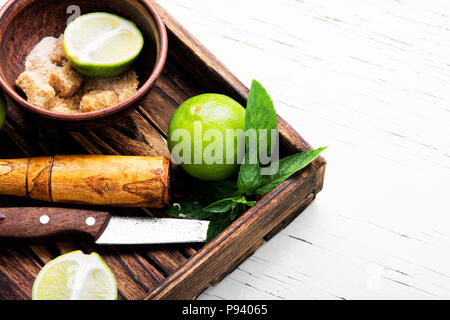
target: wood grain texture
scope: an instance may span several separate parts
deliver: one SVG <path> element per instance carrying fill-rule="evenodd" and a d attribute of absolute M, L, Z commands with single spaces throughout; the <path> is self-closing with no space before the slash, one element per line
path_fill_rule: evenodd
<path fill-rule="evenodd" d="M 4 219 L 0 219 L 0 239 L 23 241 L 42 240 L 60 237 L 79 237 L 92 238 L 87 240 L 94 241 L 98 239 L 108 225 L 111 215 L 106 212 L 59 208 L 29 207 L 23 208 L 0 208 L 0 216 Z M 94 219 L 92 224 L 88 224 L 86 219 Z"/>
<path fill-rule="evenodd" d="M 314 146 L 330 146 L 325 153 L 328 163 L 325 187 L 317 201 L 283 231 L 262 246 L 258 251 L 218 285 L 207 290 L 200 299 L 448 299 L 450 295 L 450 261 L 445 253 L 450 245 L 449 231 L 450 147 L 449 141 L 450 107 L 450 46 L 450 6 L 448 1 L 346 0 L 226 0 L 159 0 L 161 4 L 246 84 L 254 78 L 262 82 L 274 99 L 278 113 L 284 118 Z"/>
<path fill-rule="evenodd" d="M 19 160 L 27 164 L 26 171 L 19 174 L 21 175 L 25 174 L 26 178 L 26 193 L 27 197 L 48 202 L 53 202 L 52 187 L 52 183 L 53 165 L 56 159 L 52 156 L 53 157 L 43 157 L 23 159 Z M 74 182 L 78 183 L 77 177 L 75 177 Z M 11 195 L 7 192 L 2 195 Z"/>
<path fill-rule="evenodd" d="M 58 155 L 58 156 L 4 160 L 0 160 L 0 166 L 2 170 L 0 174 L 0 194 L 7 195 L 26 196 L 33 199 L 56 203 L 133 207 L 162 208 L 169 204 L 170 180 L 170 162 L 167 158 L 157 157 L 74 155 Z M 25 184 L 22 178 L 25 177 Z"/>
<path fill-rule="evenodd" d="M 55 156 L 52 167 L 51 182 L 52 200 L 56 203 L 76 203 L 133 207 L 163 208 L 169 204 L 169 160 L 159 157 L 107 156 Z"/>
<path fill-rule="evenodd" d="M 153 298 L 157 299 L 194 298 L 210 285 L 215 284 L 234 269 L 261 245 L 265 237 L 281 230 L 291 216 L 297 216 L 316 196 L 316 192 L 321 191 L 326 161 L 320 158 L 300 174 L 296 175 L 258 202 L 258 206 L 248 212 L 210 244 L 204 247 L 187 245 L 128 247 L 98 246 L 83 241 L 48 243 L 42 246 L 35 245 L 24 247 L 25 254 L 21 255 L 18 247 L 11 248 L 11 252 L 18 252 L 14 259 L 39 267 L 60 254 L 76 249 L 98 252 L 109 266 L 118 279 L 119 295 L 121 299 Z M 159 8 L 167 27 L 171 48 L 165 69 L 152 90 L 142 101 L 142 105 L 114 125 L 106 128 L 80 132 L 70 131 L 60 127 L 52 126 L 23 112 L 8 99 L 8 118 L 0 135 L 7 143 L 0 145 L 0 152 L 4 158 L 47 156 L 51 154 L 79 154 L 88 153 L 99 155 L 166 156 L 168 152 L 165 138 L 170 117 L 180 103 L 193 95 L 212 91 L 229 95 L 245 105 L 249 90 L 218 60 L 163 10 Z M 283 154 L 311 150 L 311 146 L 280 117 L 281 146 Z M 5 268 L 5 283 L 17 284 L 19 296 L 31 289 L 32 281 L 15 282 L 18 270 Z M 164 217 L 164 213 L 158 209 L 117 208 L 115 212 L 124 215 L 149 215 L 155 217 Z M 4 197 L 0 202 L 3 206 L 38 206 L 42 202 L 28 201 L 14 197 Z M 174 170 L 174 182 L 177 178 L 177 170 Z M 35 275 L 34 270 L 30 267 L 30 274 Z"/>
<path fill-rule="evenodd" d="M 11 159 L 9 160 L 0 160 L 0 177 L 2 182 L 0 185 L 0 194 L 7 194 L 15 196 L 20 196 L 25 197 L 27 194 L 27 169 L 28 165 L 27 161 Z"/>

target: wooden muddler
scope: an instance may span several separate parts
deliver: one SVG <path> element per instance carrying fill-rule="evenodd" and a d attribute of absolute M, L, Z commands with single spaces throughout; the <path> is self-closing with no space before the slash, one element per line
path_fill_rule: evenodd
<path fill-rule="evenodd" d="M 60 156 L 7 160 L 0 160 L 0 194 L 25 197 L 49 202 L 73 204 L 136 207 L 161 208 L 169 204 L 169 177 L 170 161 L 161 157 L 146 157 L 124 156 L 66 155 L 68 156 Z"/>

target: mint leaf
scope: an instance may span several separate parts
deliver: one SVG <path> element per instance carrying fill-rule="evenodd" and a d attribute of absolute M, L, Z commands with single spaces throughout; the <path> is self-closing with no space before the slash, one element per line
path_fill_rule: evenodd
<path fill-rule="evenodd" d="M 204 208 L 203 211 L 213 213 L 223 213 L 227 212 L 235 206 L 235 204 L 234 199 L 230 198 L 226 198 L 213 203 Z"/>
<path fill-rule="evenodd" d="M 211 213 L 223 213 L 233 209 L 239 204 L 248 206 L 249 207 L 256 205 L 256 201 L 248 201 L 245 196 L 239 196 L 241 197 L 231 198 L 226 198 L 215 202 L 211 204 L 204 208 L 203 207 L 203 211 Z"/>
<path fill-rule="evenodd" d="M 241 165 L 238 178 L 237 186 L 240 192 L 245 195 L 253 195 L 258 188 L 262 185 L 263 181 L 261 174 L 261 170 L 259 164 L 249 164 L 245 163 Z"/>
<path fill-rule="evenodd" d="M 239 196 L 241 197 L 223 199 L 214 203 L 203 209 L 205 211 L 213 212 L 210 221 L 211 221 L 208 229 L 207 242 L 211 240 L 221 232 L 246 211 L 247 207 L 250 207 L 256 205 L 256 201 L 248 201 L 245 196 Z"/>
<path fill-rule="evenodd" d="M 327 147 L 315 150 L 292 155 L 279 161 L 279 168 L 278 172 L 273 175 L 265 176 L 262 177 L 262 186 L 257 189 L 256 192 L 258 194 L 264 194 L 268 193 L 277 187 L 286 180 L 294 174 L 300 170 L 304 168 L 316 159 Z"/>
<path fill-rule="evenodd" d="M 211 241 L 218 235 L 222 232 L 230 225 L 232 221 L 231 220 L 228 212 L 222 212 L 224 213 L 219 213 L 215 214 L 211 217 L 209 227 L 207 233 L 206 243 L 208 243 Z"/>
<path fill-rule="evenodd" d="M 248 201 L 245 196 L 241 196 L 240 198 L 234 199 L 232 200 L 236 203 L 239 204 L 243 204 L 249 207 L 255 206 L 257 202 L 255 201 Z"/>
<path fill-rule="evenodd" d="M 245 195 L 253 195 L 262 183 L 262 179 L 260 165 L 262 157 L 264 157 L 264 164 L 268 164 L 273 148 L 271 136 L 272 130 L 277 130 L 277 115 L 272 100 L 260 83 L 253 79 L 250 91 L 246 111 L 246 132 L 248 135 L 246 138 L 246 149 L 245 162 L 241 165 L 237 185 L 240 192 Z"/>
<path fill-rule="evenodd" d="M 257 138 L 257 150 L 249 150 L 252 151 L 257 151 L 258 159 L 261 160 L 261 154 L 268 156 L 272 155 L 273 148 L 271 136 L 271 131 L 277 129 L 277 122 L 278 120 L 272 99 L 268 94 L 265 88 L 257 81 L 253 79 L 249 94 L 246 111 L 245 127 L 247 132 L 252 129 L 256 130 Z M 266 130 L 265 134 L 259 130 Z M 268 164 L 267 162 L 262 164 Z"/>

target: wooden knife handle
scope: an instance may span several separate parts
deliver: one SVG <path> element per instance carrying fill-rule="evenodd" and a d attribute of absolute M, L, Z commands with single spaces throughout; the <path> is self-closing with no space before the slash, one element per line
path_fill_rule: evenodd
<path fill-rule="evenodd" d="M 170 161 L 161 157 L 109 156 L 85 156 L 76 155 L 72 156 L 61 156 L 7 160 L 0 160 L 0 194 L 27 197 L 48 202 L 93 205 L 159 208 L 167 206 L 169 202 L 169 180 Z"/>
<path fill-rule="evenodd" d="M 90 236 L 93 240 L 97 240 L 106 228 L 110 219 L 110 214 L 106 212 L 91 211 L 83 210 L 59 208 L 33 208 L 0 208 L 0 238 L 15 240 L 27 240 L 42 239 L 65 236 L 78 235 L 85 235 Z"/>

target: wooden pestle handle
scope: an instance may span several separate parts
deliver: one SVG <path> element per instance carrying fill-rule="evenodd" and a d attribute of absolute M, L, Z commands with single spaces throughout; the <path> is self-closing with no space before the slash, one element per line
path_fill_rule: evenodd
<path fill-rule="evenodd" d="M 27 240 L 44 239 L 63 236 L 80 235 L 85 235 L 90 236 L 93 240 L 97 240 L 101 235 L 107 226 L 111 217 L 109 213 L 104 212 L 59 208 L 0 208 L 0 238 L 4 238 L 10 240 Z"/>
<path fill-rule="evenodd" d="M 75 204 L 136 207 L 161 208 L 167 206 L 169 202 L 169 179 L 170 161 L 161 157 L 114 156 L 76 155 L 67 155 L 24 159 L 0 160 L 0 195 L 20 196 L 49 202 Z"/>

